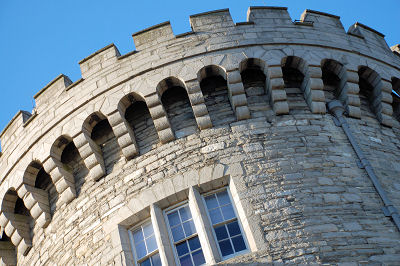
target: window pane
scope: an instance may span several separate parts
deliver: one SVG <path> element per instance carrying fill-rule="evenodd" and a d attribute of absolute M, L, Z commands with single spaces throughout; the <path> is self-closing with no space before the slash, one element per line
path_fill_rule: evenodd
<path fill-rule="evenodd" d="M 149 223 L 143 226 L 143 230 L 145 238 L 146 238 L 153 234 L 153 228 L 151 223 Z"/>
<path fill-rule="evenodd" d="M 239 226 L 238 221 L 233 221 L 235 222 L 232 222 L 228 224 L 227 225 L 229 233 L 231 237 L 241 234 L 241 231 Z"/>
<path fill-rule="evenodd" d="M 225 189 L 224 191 L 217 193 L 218 200 L 220 204 L 220 206 L 223 205 L 231 203 L 228 193 Z"/>
<path fill-rule="evenodd" d="M 192 218 L 191 215 L 190 210 L 188 206 L 186 206 L 184 207 L 179 210 L 181 217 L 182 221 L 186 221 Z"/>
<path fill-rule="evenodd" d="M 185 241 L 181 243 L 177 245 L 176 244 L 176 249 L 179 257 L 190 252 L 189 251 L 187 244 L 187 241 Z"/>
<path fill-rule="evenodd" d="M 181 266 L 191 266 L 193 265 L 191 259 L 190 255 L 187 255 L 179 259 Z"/>
<path fill-rule="evenodd" d="M 219 243 L 220 248 L 222 255 L 222 256 L 226 256 L 234 253 L 233 250 L 232 246 L 229 240 L 229 239 L 225 240 L 224 240 L 220 242 Z"/>
<path fill-rule="evenodd" d="M 180 225 L 178 226 L 177 226 L 171 229 L 172 234 L 173 236 L 174 242 L 176 242 L 184 238 L 185 238 L 185 236 L 181 225 Z"/>
<path fill-rule="evenodd" d="M 219 208 L 217 209 L 216 209 L 209 211 L 210 219 L 211 217 L 212 224 L 216 224 L 222 222 L 223 220 L 221 213 Z"/>
<path fill-rule="evenodd" d="M 143 241 L 144 239 L 142 231 L 142 228 L 139 229 L 134 232 L 133 231 L 133 235 L 134 241 L 135 243 Z"/>
<path fill-rule="evenodd" d="M 152 265 L 155 266 L 162 266 L 162 265 L 159 253 L 156 254 L 151 257 Z"/>
<path fill-rule="evenodd" d="M 202 250 L 198 250 L 200 251 L 197 251 L 192 254 L 193 260 L 195 265 L 200 265 L 205 263 L 205 260 Z"/>
<path fill-rule="evenodd" d="M 214 228 L 216 235 L 218 241 L 228 238 L 228 235 L 225 225 L 224 225 Z"/>
<path fill-rule="evenodd" d="M 147 259 L 140 263 L 141 266 L 151 266 L 150 258 Z"/>
<path fill-rule="evenodd" d="M 180 223 L 180 221 L 179 216 L 177 211 L 175 211 L 173 212 L 169 214 L 168 213 L 168 217 L 169 223 L 171 227 Z"/>
<path fill-rule="evenodd" d="M 200 241 L 199 243 L 199 238 L 197 237 L 195 237 L 193 238 L 189 240 L 188 240 L 191 252 L 192 251 L 193 251 L 197 249 L 201 248 Z"/>
<path fill-rule="evenodd" d="M 136 251 L 137 255 L 139 259 L 147 255 L 146 247 L 144 242 L 138 242 L 140 243 L 135 243 Z"/>
<path fill-rule="evenodd" d="M 221 210 L 223 214 L 224 218 L 224 220 L 228 220 L 236 217 L 233 209 L 232 205 L 228 205 L 221 207 Z"/>
<path fill-rule="evenodd" d="M 213 195 L 211 195 L 207 197 L 205 197 L 205 201 L 208 209 L 212 209 L 218 207 L 218 203 L 216 198 L 214 193 Z"/>
<path fill-rule="evenodd" d="M 150 237 L 151 238 L 146 239 L 147 249 L 148 249 L 148 253 L 150 253 L 157 249 L 157 245 L 156 240 L 154 235 Z"/>
<path fill-rule="evenodd" d="M 195 225 L 194 224 L 193 220 L 190 220 L 190 221 L 183 223 L 184 230 L 186 235 L 186 237 L 190 236 L 195 233 L 196 233 Z"/>
<path fill-rule="evenodd" d="M 243 238 L 241 235 L 233 238 L 232 237 L 232 241 L 235 249 L 235 252 L 238 252 L 246 249 L 246 246 Z"/>

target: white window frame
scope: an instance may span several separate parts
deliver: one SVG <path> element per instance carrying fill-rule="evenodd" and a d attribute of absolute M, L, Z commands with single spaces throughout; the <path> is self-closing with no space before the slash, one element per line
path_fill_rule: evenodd
<path fill-rule="evenodd" d="M 221 261 L 224 261 L 234 257 L 242 255 L 250 252 L 249 244 L 247 240 L 246 233 L 243 228 L 241 223 L 240 218 L 236 209 L 236 205 L 235 205 L 232 197 L 231 194 L 229 185 L 224 187 L 214 190 L 201 194 L 202 200 L 207 214 L 207 218 L 210 224 L 214 238 L 215 241 L 218 249 L 219 254 L 221 258 Z M 238 221 L 238 224 L 245 243 L 246 249 L 223 257 L 214 228 L 214 226 L 218 226 L 227 224 L 234 221 Z M 227 191 L 229 198 L 235 214 L 236 218 L 226 221 L 220 223 L 215 225 L 212 224 L 212 221 L 206 204 L 205 197 L 224 191 L 224 190 Z M 234 249 L 234 247 L 230 237 L 229 239 L 233 247 Z"/>
<path fill-rule="evenodd" d="M 135 265 L 138 265 L 147 259 L 158 253 L 160 253 L 160 248 L 157 241 L 156 240 L 157 248 L 157 249 L 148 254 L 144 257 L 140 259 L 138 257 L 136 252 L 135 243 L 133 237 L 133 232 L 137 230 L 140 227 L 149 223 L 150 223 L 153 229 L 153 234 L 155 237 L 155 231 L 151 218 L 148 218 L 143 221 L 130 228 L 128 231 L 129 238 L 130 240 L 131 248 L 133 255 Z M 147 249 L 147 245 L 145 241 L 145 243 Z"/>
<path fill-rule="evenodd" d="M 193 211 L 190 207 L 189 200 L 185 200 L 181 202 L 180 202 L 169 207 L 164 210 L 163 209 L 164 218 L 167 228 L 168 232 L 168 236 L 170 241 L 173 252 L 176 265 L 180 265 L 179 258 L 178 254 L 177 253 L 176 248 L 173 237 L 170 224 L 169 225 L 168 214 L 170 213 L 174 210 L 185 206 L 185 205 L 189 208 L 192 218 L 193 222 L 194 222 Z M 191 235 L 189 238 L 185 238 L 178 243 L 181 243 L 195 237 L 198 237 L 200 241 L 199 231 L 195 224 L 195 222 L 194 224 L 196 229 L 196 233 L 195 235 Z M 204 257 L 205 258 L 203 246 L 202 246 L 200 242 L 201 249 Z M 202 265 L 203 265 L 207 264 L 206 260 Z M 192 262 L 193 264 L 193 259 L 191 255 Z"/>

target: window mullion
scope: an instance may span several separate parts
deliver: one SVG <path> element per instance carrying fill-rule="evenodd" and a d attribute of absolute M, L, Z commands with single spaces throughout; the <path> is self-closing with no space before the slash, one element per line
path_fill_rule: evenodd
<path fill-rule="evenodd" d="M 158 247 L 159 252 L 161 261 L 163 265 L 174 265 L 175 263 L 173 252 L 169 239 L 168 235 L 168 231 L 165 222 L 162 210 L 156 205 L 152 204 L 150 207 L 151 220 L 153 225 L 154 233 Z"/>
<path fill-rule="evenodd" d="M 203 251 L 205 259 L 207 264 L 214 264 L 222 260 L 221 259 L 217 245 L 213 236 L 213 228 L 210 223 L 207 217 L 207 213 L 200 194 L 196 187 L 191 187 L 189 190 L 189 206 L 192 212 L 192 216 Z"/>

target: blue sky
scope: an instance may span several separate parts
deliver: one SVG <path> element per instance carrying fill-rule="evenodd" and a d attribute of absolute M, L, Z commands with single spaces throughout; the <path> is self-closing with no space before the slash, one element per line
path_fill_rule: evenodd
<path fill-rule="evenodd" d="M 0 43 L 0 131 L 4 128 L 18 110 L 31 111 L 34 103 L 33 96 L 60 73 L 67 75 L 74 81 L 80 79 L 80 71 L 78 61 L 111 43 L 115 43 L 122 55 L 135 49 L 131 34 L 147 27 L 170 20 L 175 34 L 190 31 L 189 15 L 222 8 L 229 8 L 235 22 L 245 21 L 248 6 L 287 6 L 293 19 L 300 19 L 300 14 L 306 9 L 312 9 L 341 16 L 345 29 L 357 21 L 367 25 L 385 34 L 387 43 L 391 46 L 400 42 L 400 0 L 337 0 L 333 1 L 321 0 L 212 0 L 192 1 L 175 0 L 163 1 L 143 1 L 69 0 L 65 1 L 43 0 L 32 1 L 20 0 L 1 0 L 0 5 L 0 35 L 2 39 Z"/>

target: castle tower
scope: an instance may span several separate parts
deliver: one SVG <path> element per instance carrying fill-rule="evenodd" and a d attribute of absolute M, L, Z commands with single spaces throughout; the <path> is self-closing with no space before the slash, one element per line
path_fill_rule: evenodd
<path fill-rule="evenodd" d="M 400 260 L 399 210 L 400 206 L 400 99 L 393 92 L 400 93 L 400 55 L 398 46 L 389 48 L 382 34 L 358 22 L 345 31 L 338 16 L 306 9 L 299 20 L 293 21 L 284 7 L 249 7 L 246 22 L 234 23 L 227 9 L 190 16 L 191 32 L 174 36 L 170 23 L 166 22 L 133 34 L 136 50 L 124 55 L 112 44 L 79 61 L 82 78 L 74 82 L 61 74 L 35 95 L 36 107 L 33 113 L 22 111 L 17 113 L 0 135 L 2 151 L 0 158 L 0 224 L 1 230 L 0 253 L 1 263 L 7 265 L 149 265 L 189 265 L 193 264 L 300 263 L 332 264 L 347 263 L 397 265 Z"/>

